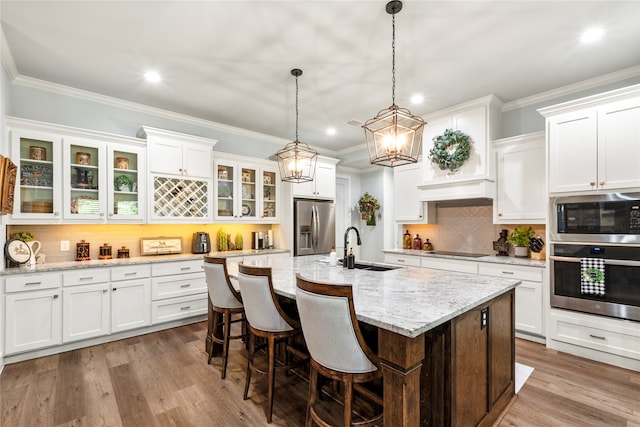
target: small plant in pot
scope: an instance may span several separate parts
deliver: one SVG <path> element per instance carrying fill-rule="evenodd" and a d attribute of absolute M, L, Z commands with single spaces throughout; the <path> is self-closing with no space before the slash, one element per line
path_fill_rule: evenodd
<path fill-rule="evenodd" d="M 529 256 L 529 246 L 530 238 L 535 237 L 535 233 L 531 227 L 524 227 L 519 225 L 515 227 L 511 234 L 508 238 L 508 242 L 514 246 L 514 256 L 521 257 L 525 257 Z"/>
<path fill-rule="evenodd" d="M 126 175 L 120 175 L 115 178 L 114 182 L 115 186 L 119 191 L 128 192 L 132 191 L 133 182 L 131 178 Z"/>

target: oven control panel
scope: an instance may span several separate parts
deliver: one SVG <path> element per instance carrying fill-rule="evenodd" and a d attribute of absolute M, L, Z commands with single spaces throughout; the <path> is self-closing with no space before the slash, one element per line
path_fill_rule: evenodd
<path fill-rule="evenodd" d="M 629 228 L 632 233 L 636 232 L 640 232 L 640 204 L 630 206 L 629 215 Z"/>

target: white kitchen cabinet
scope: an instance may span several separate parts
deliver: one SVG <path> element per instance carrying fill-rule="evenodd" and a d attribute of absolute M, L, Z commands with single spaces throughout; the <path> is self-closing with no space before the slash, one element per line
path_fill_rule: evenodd
<path fill-rule="evenodd" d="M 257 222 L 277 222 L 279 210 L 280 186 L 276 163 L 270 162 L 259 162 L 255 159 L 237 156 L 231 157 L 216 157 L 214 162 L 216 173 L 214 188 L 215 212 L 215 218 L 222 221 L 227 220 Z"/>
<path fill-rule="evenodd" d="M 546 187 L 545 144 L 544 132 L 536 133 L 497 140 L 492 143 L 496 158 L 496 196 L 493 203 L 494 224 L 517 224 L 521 223 L 536 224 L 546 224 L 546 215 L 547 193 Z"/>
<path fill-rule="evenodd" d="M 516 331 L 527 334 L 521 337 L 528 338 L 528 335 L 535 337 L 545 337 L 545 333 L 543 297 L 544 269 L 537 267 L 503 264 L 484 263 L 480 262 L 478 265 L 478 274 L 516 279 L 523 281 L 516 288 L 515 327 Z"/>
<path fill-rule="evenodd" d="M 202 265 L 203 260 L 192 260 L 194 261 L 171 262 L 152 265 L 152 277 L 151 281 L 152 289 L 152 324 L 186 318 L 207 313 L 207 304 L 208 292 L 205 275 Z"/>
<path fill-rule="evenodd" d="M 84 269 L 73 271 L 63 272 L 63 342 L 71 342 L 110 334 L 111 303 L 109 289 L 109 269 Z"/>
<path fill-rule="evenodd" d="M 62 340 L 62 304 L 61 277 L 60 273 L 42 273 L 38 274 L 27 274 L 5 278 L 5 340 L 5 355 L 40 349 L 61 344 Z"/>
<path fill-rule="evenodd" d="M 103 143 L 84 138 L 63 138 L 63 181 L 64 187 L 63 216 L 64 220 L 88 220 L 92 222 L 105 222 L 107 217 L 106 212 L 107 208 L 106 193 L 107 182 L 106 165 L 106 148 Z"/>
<path fill-rule="evenodd" d="M 497 137 L 500 127 L 500 114 L 502 103 L 497 97 L 491 95 L 443 110 L 424 117 L 427 124 L 424 129 L 422 150 L 424 171 L 420 188 L 424 189 L 423 200 L 449 200 L 465 198 L 492 197 L 495 191 L 493 183 L 495 179 L 490 141 Z M 443 170 L 429 159 L 429 152 L 433 146 L 433 138 L 444 133 L 447 128 L 461 131 L 471 139 L 471 150 L 470 157 L 458 171 Z"/>
<path fill-rule="evenodd" d="M 422 190 L 418 188 L 418 184 L 423 182 L 422 176 L 424 172 L 424 168 L 421 158 L 417 163 L 396 167 L 394 169 L 394 188 L 395 218 L 397 222 L 406 223 L 429 223 L 431 224 L 436 222 L 436 206 L 421 200 L 422 194 Z"/>
<path fill-rule="evenodd" d="M 478 272 L 478 263 L 474 261 L 468 261 L 464 260 L 435 257 L 421 257 L 421 267 L 458 272 L 477 274 Z"/>
<path fill-rule="evenodd" d="M 320 199 L 335 200 L 336 192 L 336 166 L 338 160 L 326 157 L 318 156 L 316 167 L 316 172 L 313 181 L 292 184 L 292 193 L 294 197 L 300 197 L 314 199 Z"/>
<path fill-rule="evenodd" d="M 549 193 L 616 191 L 640 188 L 640 84 L 629 88 L 621 89 L 539 110 L 546 118 L 549 160 Z"/>
<path fill-rule="evenodd" d="M 115 267 L 111 268 L 111 332 L 113 333 L 147 326 L 151 324 L 151 281 L 150 279 L 151 269 L 149 265 L 136 265 L 138 266 Z"/>
<path fill-rule="evenodd" d="M 142 147 L 119 144 L 108 144 L 107 149 L 107 213 L 109 222 L 143 223 L 145 216 L 146 186 L 147 179 L 146 170 L 146 150 Z M 124 176 L 130 184 L 121 185 Z"/>
<path fill-rule="evenodd" d="M 405 266 L 420 267 L 420 257 L 418 256 L 384 253 L 384 262 L 386 263 L 400 265 Z"/>
<path fill-rule="evenodd" d="M 203 178 L 212 178 L 213 164 L 212 160 L 213 148 L 217 141 L 206 138 L 143 126 L 138 133 L 139 138 L 146 138 L 149 152 L 153 154 L 149 156 L 149 171 L 153 173 L 185 176 Z"/>

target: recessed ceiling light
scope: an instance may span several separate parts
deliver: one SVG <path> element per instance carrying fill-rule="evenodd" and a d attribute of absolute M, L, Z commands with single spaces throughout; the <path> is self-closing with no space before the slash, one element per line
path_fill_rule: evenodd
<path fill-rule="evenodd" d="M 419 94 L 414 94 L 411 98 L 411 103 L 414 104 L 421 104 L 424 100 L 424 99 L 423 95 Z"/>
<path fill-rule="evenodd" d="M 605 33 L 604 29 L 595 27 L 587 29 L 583 32 L 580 39 L 582 43 L 592 43 L 597 41 L 601 39 Z"/>
<path fill-rule="evenodd" d="M 336 133 L 336 129 L 334 127 L 330 127 L 326 129 L 326 133 L 329 135 L 335 135 Z"/>
<path fill-rule="evenodd" d="M 153 83 L 157 83 L 161 81 L 162 79 L 158 72 L 152 71 L 148 71 L 146 72 L 145 72 L 144 76 L 146 80 Z"/>

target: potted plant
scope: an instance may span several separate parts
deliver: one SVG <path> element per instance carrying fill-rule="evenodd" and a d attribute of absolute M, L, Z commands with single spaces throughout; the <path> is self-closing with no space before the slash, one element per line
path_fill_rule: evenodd
<path fill-rule="evenodd" d="M 521 257 L 527 257 L 529 254 L 529 238 L 535 237 L 535 233 L 531 227 L 524 227 L 519 225 L 515 227 L 511 234 L 508 238 L 508 240 L 514 247 L 514 256 Z"/>
<path fill-rule="evenodd" d="M 28 242 L 35 241 L 35 238 L 31 232 L 25 231 L 21 231 L 19 232 L 11 233 L 10 238 L 20 240 L 24 242 Z"/>
<path fill-rule="evenodd" d="M 116 189 L 120 191 L 126 192 L 130 192 L 132 190 L 133 182 L 131 178 L 129 176 L 125 175 L 120 175 L 116 177 L 114 181 Z"/>
<path fill-rule="evenodd" d="M 379 202 L 376 197 L 371 195 L 367 192 L 361 196 L 358 202 L 359 211 L 361 214 L 363 219 L 367 221 L 367 225 L 374 226 L 376 225 L 376 213 L 381 207 Z"/>

